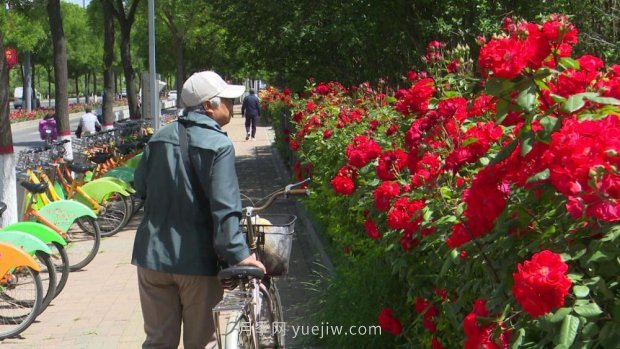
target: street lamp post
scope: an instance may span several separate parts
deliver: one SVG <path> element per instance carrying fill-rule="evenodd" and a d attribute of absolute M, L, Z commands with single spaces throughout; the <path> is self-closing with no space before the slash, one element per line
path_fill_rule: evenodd
<path fill-rule="evenodd" d="M 155 15 L 154 4 L 154 0 L 148 0 L 148 20 L 149 42 L 149 84 L 151 93 L 150 96 L 150 107 L 152 115 L 153 124 L 153 128 L 156 132 L 160 127 L 160 120 L 159 116 L 160 110 L 159 105 L 159 89 L 157 85 L 156 76 L 155 46 L 155 28 L 154 19 Z"/>

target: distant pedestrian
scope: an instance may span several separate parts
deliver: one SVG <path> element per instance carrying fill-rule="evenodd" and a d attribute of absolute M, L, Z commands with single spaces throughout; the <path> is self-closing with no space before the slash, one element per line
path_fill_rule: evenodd
<path fill-rule="evenodd" d="M 249 94 L 243 99 L 241 111 L 242 114 L 245 118 L 245 122 L 246 136 L 245 140 L 247 140 L 251 137 L 255 141 L 256 127 L 257 121 L 260 116 L 261 107 L 260 106 L 260 102 L 253 89 L 249 89 Z"/>
<path fill-rule="evenodd" d="M 81 118 L 78 126 L 78 130 L 76 132 L 76 136 L 80 137 L 83 135 L 94 134 L 101 130 L 101 125 L 96 115 L 92 112 L 92 108 L 89 106 L 85 106 L 85 114 Z"/>

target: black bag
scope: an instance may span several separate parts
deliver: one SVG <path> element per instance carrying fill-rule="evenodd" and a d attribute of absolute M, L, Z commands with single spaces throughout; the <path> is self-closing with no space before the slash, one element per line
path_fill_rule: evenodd
<path fill-rule="evenodd" d="M 77 130 L 76 128 L 75 134 L 77 138 L 81 138 L 82 132 L 82 126 L 80 125 L 78 125 Z"/>

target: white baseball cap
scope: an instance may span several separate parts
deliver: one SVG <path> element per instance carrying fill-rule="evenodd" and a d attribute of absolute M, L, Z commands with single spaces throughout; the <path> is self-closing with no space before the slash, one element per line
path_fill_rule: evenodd
<path fill-rule="evenodd" d="M 245 91 L 245 86 L 241 85 L 234 85 L 228 84 L 216 73 L 212 71 L 204 71 L 195 73 L 185 81 L 181 94 L 181 98 L 182 104 L 186 107 L 190 107 L 197 106 L 215 97 L 228 98 L 236 98 L 241 96 Z"/>

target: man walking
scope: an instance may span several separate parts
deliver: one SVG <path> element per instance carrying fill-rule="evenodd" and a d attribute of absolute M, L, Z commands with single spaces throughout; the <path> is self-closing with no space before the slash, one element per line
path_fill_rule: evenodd
<path fill-rule="evenodd" d="M 142 348 L 177 348 L 183 325 L 183 346 L 188 349 L 217 347 L 212 310 L 221 299 L 223 291 L 217 276 L 220 261 L 230 265 L 252 265 L 265 269 L 248 248 L 244 234 L 240 231 L 241 205 L 239 186 L 235 168 L 235 154 L 233 144 L 222 129 L 232 119 L 233 99 L 242 95 L 245 86 L 227 84 L 219 75 L 210 70 L 192 74 L 183 85 L 181 100 L 186 109 L 178 121 L 166 125 L 153 135 L 135 172 L 135 188 L 138 194 L 145 199 L 144 216 L 135 236 L 132 263 L 137 266 L 139 291 L 146 335 Z"/>
<path fill-rule="evenodd" d="M 241 113 L 245 118 L 245 122 L 246 136 L 245 140 L 247 140 L 251 137 L 255 141 L 256 127 L 257 121 L 260 116 L 260 102 L 253 89 L 249 89 L 249 94 L 244 99 L 242 103 Z M 251 128 L 251 134 L 250 131 L 250 126 Z"/>

